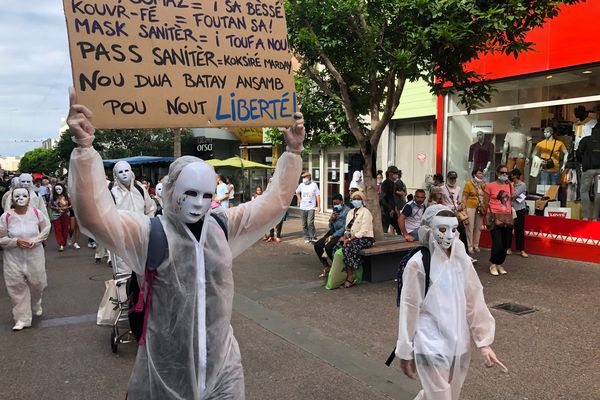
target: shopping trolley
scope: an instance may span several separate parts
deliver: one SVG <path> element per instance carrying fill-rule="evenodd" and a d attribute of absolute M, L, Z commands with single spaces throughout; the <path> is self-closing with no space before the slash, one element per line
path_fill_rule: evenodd
<path fill-rule="evenodd" d="M 115 319 L 112 325 L 111 335 L 110 340 L 112 352 L 117 354 L 119 344 L 125 344 L 135 342 L 135 339 L 130 329 L 128 315 L 128 286 L 131 276 L 131 271 L 127 271 L 122 260 L 111 252 L 110 257 L 112 265 L 114 279 L 117 293 L 116 298 L 111 297 L 110 301 L 117 312 Z"/>

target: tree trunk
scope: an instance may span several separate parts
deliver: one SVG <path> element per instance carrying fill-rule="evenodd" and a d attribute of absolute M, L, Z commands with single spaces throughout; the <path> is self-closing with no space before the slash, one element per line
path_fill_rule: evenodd
<path fill-rule="evenodd" d="M 178 158 L 181 157 L 181 138 L 182 128 L 178 128 L 174 130 L 174 150 L 173 155 L 174 153 L 174 158 Z"/>
<path fill-rule="evenodd" d="M 382 224 L 381 211 L 379 201 L 379 193 L 377 192 L 376 177 L 377 168 L 376 167 L 376 148 L 372 148 L 370 143 L 368 140 L 360 141 L 361 151 L 365 162 L 363 170 L 363 176 L 366 200 L 365 201 L 367 207 L 371 213 L 373 218 L 373 227 L 375 239 L 377 241 L 384 239 L 384 234 Z"/>

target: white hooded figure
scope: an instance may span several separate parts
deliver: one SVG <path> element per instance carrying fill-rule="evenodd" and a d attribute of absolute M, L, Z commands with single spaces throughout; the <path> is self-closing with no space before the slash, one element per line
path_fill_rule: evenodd
<path fill-rule="evenodd" d="M 487 366 L 497 365 L 505 368 L 498 360 L 490 347 L 495 336 L 495 322 L 485 302 L 481 283 L 471 261 L 458 237 L 458 221 L 450 209 L 442 205 L 434 205 L 427 208 L 422 218 L 422 225 L 419 231 L 419 238 L 422 244 L 430 249 L 430 284 L 425 295 L 425 273 L 421 252 L 416 253 L 407 263 L 403 273 L 399 315 L 399 330 L 396 354 L 401 360 L 403 370 L 410 378 L 415 378 L 415 367 L 423 388 L 415 399 L 436 400 L 458 400 L 470 364 L 470 337 L 481 350 Z"/>
<path fill-rule="evenodd" d="M 0 245 L 4 248 L 3 255 L 4 277 L 7 290 L 13 306 L 12 312 L 15 323 L 13 330 L 17 331 L 31 326 L 32 312 L 37 316 L 42 316 L 42 292 L 47 285 L 44 250 L 42 242 L 47 239 L 50 229 L 50 223 L 46 214 L 30 205 L 31 193 L 29 189 L 18 185 L 11 192 L 11 201 L 14 208 L 10 209 L 0 216 Z"/>
<path fill-rule="evenodd" d="M 94 131 L 86 117 L 91 114 L 84 106 L 72 105 L 69 124 L 81 146 L 74 149 L 71 156 L 69 177 L 73 203 L 84 232 L 90 233 L 111 250 L 121 255 L 137 274 L 143 276 L 148 262 L 157 265 L 144 346 L 140 345 L 128 388 L 129 400 L 196 399 L 244 399 L 244 380 L 239 349 L 230 324 L 234 292 L 232 268 L 232 260 L 263 236 L 264 232 L 276 224 L 289 206 L 302 167 L 301 152 L 304 130 L 301 119 L 287 132 L 294 154 L 286 151 L 278 161 L 271 189 L 258 199 L 233 208 L 210 208 L 216 182 L 214 168 L 198 158 L 188 156 L 180 157 L 171 165 L 163 189 L 163 215 L 157 217 L 165 233 L 164 248 L 168 254 L 158 257 L 156 245 L 150 253 L 148 246 L 153 222 L 141 213 L 117 210 L 104 184 L 102 161 L 98 153 L 91 146 Z"/>
<path fill-rule="evenodd" d="M 31 206 L 36 208 L 43 213 L 48 217 L 47 207 L 44 199 L 38 195 L 33 189 L 34 188 L 32 175 L 28 173 L 22 173 L 17 177 L 13 178 L 13 182 L 11 182 L 12 187 L 19 186 L 28 190 L 29 191 L 30 203 Z M 10 209 L 12 202 L 12 195 L 10 189 L 3 197 L 3 206 L 4 210 Z"/>
<path fill-rule="evenodd" d="M 118 210 L 125 210 L 148 216 L 154 216 L 156 209 L 156 205 L 145 188 L 137 181 L 129 163 L 125 161 L 118 161 L 113 168 L 113 184 L 110 189 L 115 205 Z M 120 274 L 130 274 L 133 268 L 125 262 L 120 253 L 111 252 L 110 255 L 114 270 Z"/>
<path fill-rule="evenodd" d="M 11 180 L 10 187 L 8 191 L 2 196 L 2 206 L 5 211 L 9 210 L 11 208 L 12 202 L 12 191 L 18 184 L 19 186 L 19 177 L 13 177 Z"/>
<path fill-rule="evenodd" d="M 362 175 L 363 174 L 359 171 L 354 171 L 352 179 L 349 185 L 349 189 L 351 192 L 353 188 L 355 188 L 361 191 L 365 190 L 364 189 L 364 183 Z"/>

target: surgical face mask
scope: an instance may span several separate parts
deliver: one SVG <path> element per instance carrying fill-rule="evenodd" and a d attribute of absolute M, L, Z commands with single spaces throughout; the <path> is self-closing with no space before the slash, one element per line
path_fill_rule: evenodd
<path fill-rule="evenodd" d="M 307 185 L 309 184 L 311 180 L 309 179 L 311 178 L 303 178 L 303 183 Z"/>
<path fill-rule="evenodd" d="M 354 208 L 358 209 L 362 207 L 363 203 L 362 204 L 362 200 L 358 199 L 353 199 L 351 202 L 351 203 L 354 207 Z"/>
<path fill-rule="evenodd" d="M 24 173 L 19 176 L 19 183 L 23 186 L 27 188 L 30 188 L 32 185 L 33 179 L 31 175 L 26 173 Z"/>
<path fill-rule="evenodd" d="M 393 180 L 394 182 L 398 180 L 399 179 L 399 175 L 397 174 L 393 174 Z"/>
<path fill-rule="evenodd" d="M 377 184 L 381 184 L 382 183 L 382 179 L 377 179 Z"/>
<path fill-rule="evenodd" d="M 118 162 L 115 166 L 116 175 L 118 180 L 123 184 L 127 186 L 131 183 L 133 177 L 129 163 L 125 162 Z"/>
<path fill-rule="evenodd" d="M 23 188 L 18 188 L 13 191 L 12 197 L 14 202 L 17 206 L 27 206 L 29 203 L 29 192 L 27 189 Z"/>
<path fill-rule="evenodd" d="M 507 182 L 508 180 L 508 176 L 506 175 L 499 175 L 498 178 L 501 182 Z"/>
<path fill-rule="evenodd" d="M 343 207 L 343 206 L 338 204 L 333 206 L 333 210 L 336 212 L 338 212 L 342 211 Z"/>
<path fill-rule="evenodd" d="M 163 184 L 162 183 L 158 183 L 155 188 L 156 194 L 158 197 L 162 198 L 163 186 Z"/>
<path fill-rule="evenodd" d="M 195 162 L 185 166 L 174 184 L 173 195 L 172 199 L 177 217 L 185 224 L 192 224 L 198 222 L 210 209 L 212 198 L 215 188 L 214 170 L 207 164 L 203 162 Z"/>
<path fill-rule="evenodd" d="M 437 243 L 444 249 L 449 249 L 452 245 L 457 235 L 455 235 L 458 225 L 458 221 L 456 217 L 435 216 L 432 220 L 432 233 Z"/>
<path fill-rule="evenodd" d="M 59 195 L 61 195 L 63 192 L 63 188 L 60 186 L 56 186 L 55 188 L 55 192 Z"/>

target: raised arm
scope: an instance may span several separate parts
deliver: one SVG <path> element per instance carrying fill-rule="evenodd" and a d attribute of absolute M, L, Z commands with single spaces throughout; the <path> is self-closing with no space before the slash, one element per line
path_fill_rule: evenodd
<path fill-rule="evenodd" d="M 295 113 L 296 122 L 293 127 L 283 131 L 287 144 L 287 151 L 279 158 L 270 188 L 254 200 L 226 210 L 228 222 L 229 242 L 233 257 L 237 256 L 253 244 L 281 219 L 288 208 L 294 195 L 298 179 L 301 173 L 302 160 L 299 154 L 303 148 L 304 132 L 304 121 L 301 113 Z"/>
<path fill-rule="evenodd" d="M 85 106 L 76 104 L 74 92 L 71 88 L 70 99 L 71 106 L 67 122 L 74 140 L 78 145 L 71 154 L 69 173 L 69 185 L 73 207 L 76 212 L 82 232 L 93 237 L 107 248 L 123 258 L 137 273 L 143 273 L 147 254 L 149 227 L 149 220 L 146 216 L 126 211 L 118 211 L 106 184 L 104 169 L 100 155 L 92 146 L 94 135 L 94 128 L 88 119 L 93 114 Z"/>

